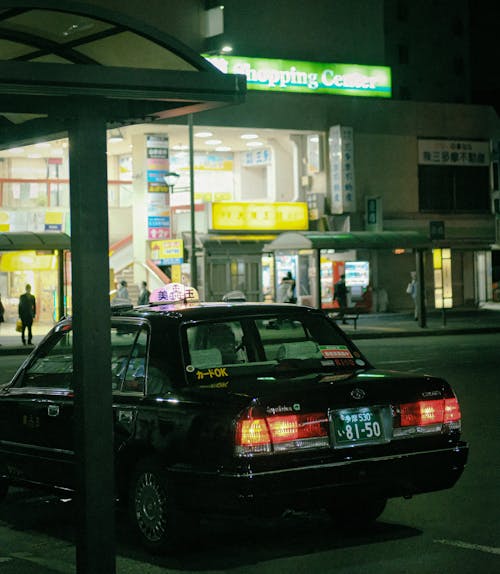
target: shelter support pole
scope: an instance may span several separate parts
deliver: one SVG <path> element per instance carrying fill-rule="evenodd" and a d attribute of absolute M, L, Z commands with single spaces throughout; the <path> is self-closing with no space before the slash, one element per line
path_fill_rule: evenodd
<path fill-rule="evenodd" d="M 417 301 L 418 323 L 420 327 L 425 328 L 427 325 L 425 291 L 424 255 L 424 249 L 416 249 L 416 263 L 417 285 Z"/>
<path fill-rule="evenodd" d="M 321 285 L 321 249 L 316 249 L 315 252 L 316 277 L 316 294 L 317 308 L 320 309 L 322 308 Z"/>
<path fill-rule="evenodd" d="M 58 299 L 57 320 L 61 319 L 65 314 L 65 300 L 64 279 L 65 277 L 64 260 L 65 251 L 61 249 L 57 251 L 58 267 Z"/>
<path fill-rule="evenodd" d="M 190 254 L 191 258 L 190 263 L 191 287 L 198 288 L 197 265 L 196 244 L 196 229 L 195 192 L 194 187 L 195 183 L 194 174 L 194 165 L 193 120 L 193 114 L 188 114 L 189 141 L 190 190 L 190 231 L 191 239 Z"/>
<path fill-rule="evenodd" d="M 73 341 L 75 406 L 76 508 L 77 513 L 76 570 L 78 574 L 116 573 L 114 530 L 114 475 L 111 369 L 109 277 L 109 257 L 106 144 L 106 125 L 104 119 L 92 110 L 100 108 L 83 98 L 76 107 L 78 115 L 70 124 L 69 135 L 71 234 L 72 256 Z"/>

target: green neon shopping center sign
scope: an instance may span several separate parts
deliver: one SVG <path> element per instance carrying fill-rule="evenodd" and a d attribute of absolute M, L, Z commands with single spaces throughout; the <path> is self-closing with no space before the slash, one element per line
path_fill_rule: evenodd
<path fill-rule="evenodd" d="M 247 76 L 247 89 L 271 91 L 311 93 L 390 98 L 392 94 L 391 85 L 391 68 L 383 66 L 371 66 L 335 63 L 323 63 L 277 59 L 266 59 L 229 56 L 213 56 L 205 55 L 206 59 L 224 73 L 241 74 Z"/>

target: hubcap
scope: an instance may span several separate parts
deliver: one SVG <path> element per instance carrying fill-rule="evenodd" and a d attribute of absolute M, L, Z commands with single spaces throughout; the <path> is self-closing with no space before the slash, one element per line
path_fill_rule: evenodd
<path fill-rule="evenodd" d="M 141 531 L 148 540 L 152 542 L 157 542 L 164 537 L 166 529 L 166 510 L 167 502 L 164 490 L 155 474 L 150 472 L 145 472 L 138 478 L 135 495 L 135 511 L 138 525 Z"/>

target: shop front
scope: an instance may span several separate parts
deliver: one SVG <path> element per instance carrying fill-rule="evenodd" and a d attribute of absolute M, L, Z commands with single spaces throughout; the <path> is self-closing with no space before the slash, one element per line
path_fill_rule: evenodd
<path fill-rule="evenodd" d="M 37 315 L 36 320 L 42 323 L 52 324 L 68 312 L 71 306 L 68 296 L 71 292 L 71 283 L 68 284 L 70 256 L 70 237 L 62 233 L 46 232 L 48 233 L 0 233 L 0 293 L 5 309 L 5 316 L 7 321 L 14 321 L 17 317 L 17 308 L 19 297 L 25 290 L 26 284 L 30 284 L 37 301 Z"/>
<path fill-rule="evenodd" d="M 339 306 L 334 297 L 335 285 L 344 274 L 348 291 L 348 306 L 357 307 L 362 311 L 387 311 L 387 302 L 392 296 L 392 286 L 381 280 L 382 275 L 379 262 L 383 261 L 384 274 L 390 266 L 389 272 L 394 276 L 398 276 L 401 290 L 411 269 L 422 269 L 420 280 L 425 293 L 426 276 L 423 264 L 426 253 L 432 247 L 429 239 L 424 235 L 417 232 L 371 232 L 362 231 L 358 232 L 312 232 L 284 233 L 265 246 L 264 252 L 273 259 L 274 272 L 273 297 L 276 297 L 280 277 L 290 271 L 296 280 L 297 303 L 329 309 Z"/>

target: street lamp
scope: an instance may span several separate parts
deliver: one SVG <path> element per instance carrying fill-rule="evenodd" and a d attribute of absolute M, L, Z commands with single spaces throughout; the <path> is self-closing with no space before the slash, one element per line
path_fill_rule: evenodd
<path fill-rule="evenodd" d="M 178 173 L 174 172 L 167 172 L 164 177 L 164 180 L 169 188 L 169 192 L 173 191 L 173 188 L 177 182 L 180 176 Z"/>

